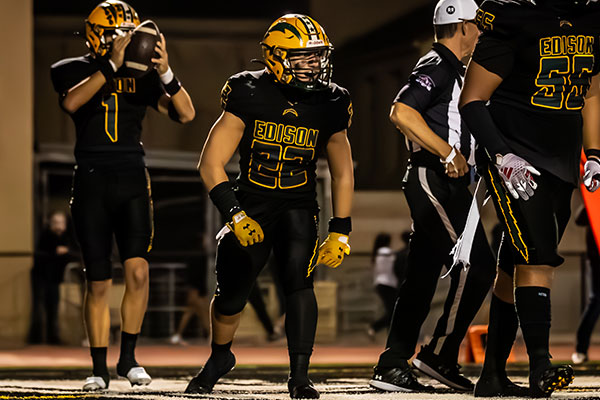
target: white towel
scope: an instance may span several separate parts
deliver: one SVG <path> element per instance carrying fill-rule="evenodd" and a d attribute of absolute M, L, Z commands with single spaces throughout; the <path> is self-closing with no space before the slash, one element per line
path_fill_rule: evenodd
<path fill-rule="evenodd" d="M 443 278 L 449 275 L 454 267 L 460 264 L 462 264 L 465 271 L 470 265 L 470 256 L 475 235 L 480 218 L 480 210 L 484 205 L 486 198 L 486 185 L 484 179 L 480 178 L 477 185 L 469 211 L 464 229 L 450 253 L 453 257 L 453 263 L 446 274 L 441 278 Z"/>

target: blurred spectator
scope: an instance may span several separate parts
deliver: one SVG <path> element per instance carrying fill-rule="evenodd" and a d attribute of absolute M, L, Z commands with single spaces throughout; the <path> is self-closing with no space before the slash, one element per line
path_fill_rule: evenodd
<path fill-rule="evenodd" d="M 590 226 L 586 209 L 582 206 L 578 212 L 575 221 L 577 225 L 586 227 L 586 270 L 583 278 L 589 281 L 585 286 L 589 288 L 589 296 L 587 305 L 581 318 L 577 332 L 577 338 L 575 351 L 572 355 L 572 360 L 574 364 L 582 364 L 588 360 L 588 351 L 590 344 L 590 339 L 595 325 L 600 315 L 600 255 L 596 243 L 594 235 Z"/>
<path fill-rule="evenodd" d="M 371 257 L 374 273 L 374 287 L 384 306 L 384 315 L 372 323 L 366 332 L 373 340 L 376 333 L 382 329 L 389 327 L 394 306 L 397 296 L 398 278 L 395 272 L 395 265 L 396 255 L 390 247 L 391 241 L 391 236 L 387 233 L 379 233 L 375 239 Z"/>
<path fill-rule="evenodd" d="M 176 333 L 170 337 L 169 341 L 173 344 L 185 345 L 186 343 L 183 339 L 183 334 L 192 317 L 196 315 L 199 321 L 202 338 L 208 338 L 210 331 L 209 302 L 207 295 L 206 268 L 205 257 L 197 257 L 187 263 L 187 282 L 189 286 L 187 290 L 186 308 L 179 323 Z"/>
<path fill-rule="evenodd" d="M 40 343 L 59 344 L 58 320 L 59 286 L 63 279 L 65 267 L 71 259 L 69 238 L 67 232 L 67 223 L 66 214 L 61 211 L 55 211 L 50 215 L 47 226 L 44 227 L 38 239 L 34 254 L 34 263 L 31 273 L 32 295 L 32 317 L 28 342 L 33 344 Z"/>
<path fill-rule="evenodd" d="M 283 333 L 282 328 L 275 329 L 267 311 L 266 306 L 262 297 L 260 286 L 257 280 L 248 298 L 248 302 L 250 303 L 254 310 L 261 324 L 265 330 L 267 334 L 267 341 L 273 341 L 277 340 L 282 337 Z"/>
<path fill-rule="evenodd" d="M 278 311 L 277 320 L 273 322 L 268 313 L 262 294 L 258 279 L 248 297 L 248 301 L 253 308 L 259 321 L 267 333 L 267 341 L 274 341 L 284 337 L 285 311 L 285 296 L 279 278 L 277 262 L 272 251 L 265 268 L 260 274 L 270 275 L 276 291 L 278 306 Z"/>

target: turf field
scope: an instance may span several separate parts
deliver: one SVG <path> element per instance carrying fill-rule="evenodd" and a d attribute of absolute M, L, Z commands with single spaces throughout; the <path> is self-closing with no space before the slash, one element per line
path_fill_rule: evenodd
<path fill-rule="evenodd" d="M 132 388 L 125 379 L 112 379 L 109 391 L 97 393 L 83 393 L 79 390 L 89 370 L 80 368 L 62 368 L 58 369 L 40 368 L 0 368 L 0 399 L 144 399 L 177 399 L 206 398 L 222 400 L 245 399 L 289 399 L 285 384 L 287 370 L 285 366 L 259 366 L 243 365 L 238 367 L 217 385 L 211 395 L 187 395 L 183 393 L 188 381 L 197 370 L 187 367 L 150 367 L 146 369 L 155 378 L 149 386 L 142 388 Z M 321 399 L 447 399 L 471 399 L 472 395 L 456 393 L 423 377 L 422 382 L 435 385 L 436 393 L 382 393 L 369 388 L 368 382 L 372 370 L 370 366 L 318 365 L 311 369 L 311 376 L 317 387 L 321 392 Z M 564 399 L 600 399 L 600 364 L 591 364 L 584 367 L 576 367 L 576 379 L 568 389 L 555 393 L 551 398 Z M 525 383 L 526 366 L 522 364 L 513 364 L 509 372 L 517 383 Z M 464 367 L 467 376 L 476 378 L 480 367 L 473 365 Z"/>

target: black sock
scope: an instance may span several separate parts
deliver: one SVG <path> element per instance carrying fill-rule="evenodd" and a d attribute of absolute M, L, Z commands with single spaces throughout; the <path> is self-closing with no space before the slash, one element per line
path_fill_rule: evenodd
<path fill-rule="evenodd" d="M 308 370 L 310 359 L 311 354 L 297 353 L 289 353 L 290 361 L 290 380 L 294 381 L 296 384 L 301 383 L 308 383 Z"/>
<path fill-rule="evenodd" d="M 103 378 L 108 385 L 109 379 L 109 373 L 107 367 L 107 347 L 90 347 L 90 351 L 92 359 L 93 365 L 93 376 L 99 376 Z"/>
<path fill-rule="evenodd" d="M 235 365 L 235 357 L 231 351 L 232 340 L 228 343 L 219 345 L 213 342 L 211 344 L 211 355 L 196 378 L 201 384 L 203 386 L 212 388 L 219 378 L 231 370 Z"/>
<path fill-rule="evenodd" d="M 506 362 L 510 354 L 516 335 L 518 327 L 518 319 L 515 305 L 511 303 L 506 303 L 493 294 L 491 304 L 484 365 L 480 376 L 491 375 L 499 375 L 506 379 Z"/>
<path fill-rule="evenodd" d="M 117 373 L 122 376 L 126 376 L 131 368 L 139 366 L 135 358 L 135 350 L 138 334 L 131 334 L 123 331 L 121 334 L 121 347 L 119 360 L 117 364 Z"/>
<path fill-rule="evenodd" d="M 530 373 L 536 373 L 550 366 L 549 341 L 549 334 L 551 322 L 551 308 L 550 289 L 543 287 L 517 287 L 515 290 L 515 301 L 520 324 L 529 357 L 530 369 Z"/>
<path fill-rule="evenodd" d="M 216 344 L 215 342 L 211 342 L 211 358 L 213 355 L 218 356 L 223 355 L 229 353 L 232 345 L 232 341 L 229 342 L 225 344 Z"/>

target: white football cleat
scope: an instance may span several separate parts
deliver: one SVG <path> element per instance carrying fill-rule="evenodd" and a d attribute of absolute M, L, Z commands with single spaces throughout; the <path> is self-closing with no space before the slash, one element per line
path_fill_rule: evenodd
<path fill-rule="evenodd" d="M 588 357 L 587 354 L 584 353 L 574 352 L 571 357 L 573 363 L 578 365 L 581 364 L 582 364 L 588 361 Z"/>
<path fill-rule="evenodd" d="M 106 389 L 108 385 L 107 384 L 102 377 L 98 376 L 91 376 L 86 378 L 85 382 L 82 389 L 85 391 L 95 391 L 102 390 Z"/>
<path fill-rule="evenodd" d="M 143 367 L 137 366 L 139 367 L 132 367 L 127 374 L 126 378 L 127 378 L 132 386 L 138 385 L 143 386 L 147 385 L 151 383 L 151 378 L 148 374 Z"/>

